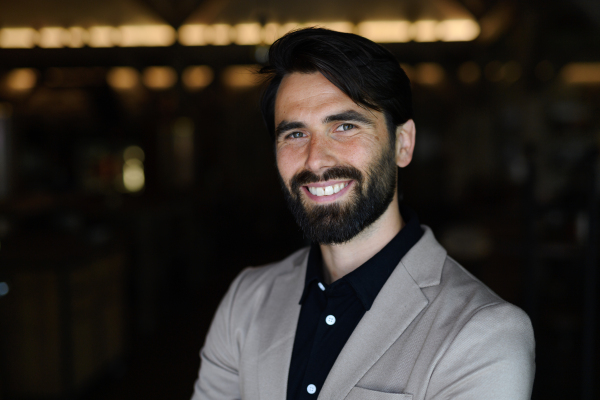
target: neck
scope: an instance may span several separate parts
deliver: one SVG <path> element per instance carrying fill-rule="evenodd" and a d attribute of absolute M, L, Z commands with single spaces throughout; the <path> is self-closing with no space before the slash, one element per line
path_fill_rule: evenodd
<path fill-rule="evenodd" d="M 328 245 L 320 245 L 323 260 L 325 279 L 328 283 L 334 282 L 359 267 L 375 255 L 393 239 L 404 226 L 404 222 L 400 214 L 397 193 L 387 209 L 381 217 L 371 225 L 350 241 L 342 244 Z"/>

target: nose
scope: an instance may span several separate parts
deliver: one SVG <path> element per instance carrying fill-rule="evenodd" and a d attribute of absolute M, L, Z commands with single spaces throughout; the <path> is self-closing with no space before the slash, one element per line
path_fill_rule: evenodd
<path fill-rule="evenodd" d="M 305 165 L 306 169 L 310 170 L 316 173 L 319 173 L 326 169 L 336 165 L 336 160 L 333 153 L 333 150 L 330 143 L 328 143 L 327 139 L 317 134 L 311 136 L 309 144 L 307 157 Z"/>

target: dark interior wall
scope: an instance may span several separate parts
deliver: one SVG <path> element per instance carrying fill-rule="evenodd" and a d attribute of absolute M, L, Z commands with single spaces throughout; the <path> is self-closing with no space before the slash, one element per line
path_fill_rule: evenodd
<path fill-rule="evenodd" d="M 262 265 L 282 258 L 307 243 L 287 210 L 279 187 L 273 150 L 258 109 L 260 86 L 234 90 L 221 81 L 227 65 L 256 63 L 254 46 L 186 48 L 177 45 L 166 49 L 0 49 L 0 68 L 3 78 L 15 67 L 36 68 L 39 84 L 24 94 L 1 92 L 0 134 L 5 138 L 2 165 L 7 165 L 0 201 L 0 280 L 10 287 L 9 293 L 0 297 L 2 352 L 1 397 L 10 399 L 25 386 L 32 397 L 76 395 L 91 398 L 185 398 L 190 393 L 198 362 L 197 353 L 215 307 L 234 276 L 247 265 Z M 503 35 L 493 42 L 386 44 L 405 66 L 413 81 L 417 144 L 414 162 L 400 174 L 404 201 L 418 212 L 421 222 L 431 226 L 450 254 L 504 298 L 526 309 L 536 328 L 538 370 L 533 398 L 588 398 L 586 382 L 598 376 L 597 327 L 592 324 L 597 297 L 598 148 L 600 93 L 598 85 L 572 86 L 561 80 L 560 69 L 569 62 L 599 61 L 593 51 L 600 38 L 597 24 L 580 9 L 556 1 L 548 3 L 523 2 Z M 198 92 L 188 92 L 180 82 L 168 90 L 155 91 L 142 87 L 125 93 L 111 89 L 105 75 L 112 66 L 171 65 L 180 73 L 186 65 L 210 64 L 217 76 L 211 85 Z M 134 144 L 144 149 L 145 189 L 140 193 L 124 193 L 119 185 L 123 149 Z M 192 180 L 182 180 L 178 156 L 173 149 L 176 126 L 184 120 L 193 125 Z M 427 84 L 419 74 L 421 63 L 435 63 L 443 68 L 444 78 L 437 84 Z M 481 77 L 470 84 L 458 78 L 464 62 L 473 62 L 479 69 Z M 514 81 L 501 72 L 509 62 L 517 62 L 521 71 Z M 55 67 L 70 72 L 57 82 Z M 21 354 L 29 355 L 16 364 L 6 363 Z M 85 68 L 79 79 L 72 68 Z M 45 368 L 57 372 L 40 378 Z"/>

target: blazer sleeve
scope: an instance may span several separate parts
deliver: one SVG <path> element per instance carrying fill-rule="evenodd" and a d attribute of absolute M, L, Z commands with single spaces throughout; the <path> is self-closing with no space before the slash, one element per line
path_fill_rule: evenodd
<path fill-rule="evenodd" d="M 210 327 L 203 347 L 200 352 L 201 362 L 198 377 L 195 383 L 192 400 L 228 400 L 241 399 L 239 376 L 239 366 L 241 347 L 243 343 L 243 337 L 234 325 L 236 318 L 232 318 L 236 304 L 236 295 L 240 289 L 241 282 L 249 269 L 246 269 L 235 279 L 218 307 Z"/>
<path fill-rule="evenodd" d="M 520 309 L 508 303 L 501 303 L 480 308 L 462 328 L 437 364 L 432 374 L 425 399 L 436 400 L 450 399 L 457 400 L 530 400 L 535 370 L 534 339 L 533 330 L 528 316 Z"/>

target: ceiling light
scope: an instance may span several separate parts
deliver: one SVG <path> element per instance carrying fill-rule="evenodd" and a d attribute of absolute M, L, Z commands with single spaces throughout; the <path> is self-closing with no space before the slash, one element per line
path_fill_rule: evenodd
<path fill-rule="evenodd" d="M 235 26 L 236 37 L 234 42 L 239 45 L 256 45 L 261 43 L 261 39 L 262 35 L 261 28 L 260 24 L 256 23 L 248 23 L 246 24 L 239 24 Z"/>
<path fill-rule="evenodd" d="M 116 28 L 109 26 L 94 26 L 89 29 L 89 39 L 88 44 L 92 47 L 112 47 L 120 43 L 121 39 L 121 32 Z"/>
<path fill-rule="evenodd" d="M 365 21 L 357 25 L 358 34 L 371 40 L 378 43 L 407 42 L 410 40 L 409 32 L 410 22 L 406 21 Z"/>
<path fill-rule="evenodd" d="M 43 48 L 59 48 L 63 47 L 69 36 L 69 32 L 61 27 L 46 27 L 39 30 L 39 38 L 38 45 Z"/>
<path fill-rule="evenodd" d="M 212 24 L 213 33 L 213 37 L 212 44 L 215 45 L 229 45 L 231 42 L 231 36 L 235 31 L 234 29 L 232 33 L 232 27 L 227 24 Z"/>
<path fill-rule="evenodd" d="M 471 41 L 477 38 L 480 33 L 480 29 L 479 25 L 476 21 L 468 19 L 463 19 L 461 20 L 447 20 L 439 22 L 436 27 L 436 33 L 437 39 L 447 42 L 464 41 Z"/>
<path fill-rule="evenodd" d="M 263 27 L 262 32 L 262 41 L 266 44 L 271 44 L 280 37 L 278 33 L 279 29 L 279 24 L 275 23 L 268 23 Z"/>
<path fill-rule="evenodd" d="M 432 20 L 423 20 L 415 22 L 411 25 L 410 30 L 411 37 L 417 42 L 433 42 L 438 40 L 436 29 L 439 22 Z"/>
<path fill-rule="evenodd" d="M 37 40 L 38 35 L 37 31 L 31 28 L 5 28 L 0 30 L 0 47 L 5 48 L 33 48 Z"/>
<path fill-rule="evenodd" d="M 120 30 L 121 36 L 119 45 L 123 47 L 134 47 L 155 46 L 159 47 L 172 45 L 176 39 L 176 32 L 170 25 L 125 25 L 118 28 Z"/>
<path fill-rule="evenodd" d="M 65 36 L 65 45 L 72 48 L 80 48 L 84 46 L 89 40 L 89 34 L 87 30 L 81 27 L 69 27 L 68 30 L 68 35 Z"/>

